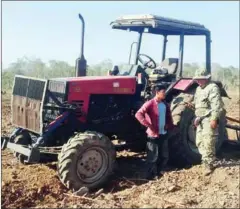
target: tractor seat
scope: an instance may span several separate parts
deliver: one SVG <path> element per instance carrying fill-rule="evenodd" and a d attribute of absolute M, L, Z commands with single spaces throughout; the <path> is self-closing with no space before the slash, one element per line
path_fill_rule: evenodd
<path fill-rule="evenodd" d="M 176 72 L 178 67 L 178 59 L 176 58 L 168 58 L 164 60 L 157 68 L 153 70 L 149 76 L 150 81 L 156 81 L 160 80 L 168 75 L 175 75 Z"/>
<path fill-rule="evenodd" d="M 116 65 L 114 65 L 111 71 L 110 69 L 108 72 L 108 76 L 109 75 L 115 76 L 119 74 L 119 67 Z"/>
<path fill-rule="evenodd" d="M 166 69 L 168 74 L 175 74 L 177 70 L 178 66 L 178 59 L 176 58 L 168 58 L 166 59 L 162 62 L 158 68 L 160 67 L 162 69 Z"/>

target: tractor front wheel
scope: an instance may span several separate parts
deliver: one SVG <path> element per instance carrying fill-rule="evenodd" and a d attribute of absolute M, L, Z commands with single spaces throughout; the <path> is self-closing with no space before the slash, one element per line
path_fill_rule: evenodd
<path fill-rule="evenodd" d="M 95 132 L 86 132 L 84 133 L 80 133 L 76 135 L 72 138 L 64 145 L 60 154 L 58 158 L 58 171 L 59 177 L 62 183 L 69 189 L 74 191 L 78 191 L 81 187 L 86 187 L 90 190 L 98 187 L 107 181 L 109 176 L 113 173 L 113 170 L 115 166 L 116 152 L 114 147 L 110 139 L 102 134 Z"/>

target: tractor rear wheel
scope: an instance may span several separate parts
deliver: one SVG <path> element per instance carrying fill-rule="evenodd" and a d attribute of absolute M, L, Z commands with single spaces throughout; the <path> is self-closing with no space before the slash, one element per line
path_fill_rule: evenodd
<path fill-rule="evenodd" d="M 71 138 L 63 147 L 61 152 L 58 157 L 58 174 L 61 181 L 67 188 L 77 192 L 81 187 L 86 187 L 90 190 L 98 187 L 107 181 L 109 176 L 112 174 L 115 166 L 116 152 L 114 147 L 110 139 L 102 134 L 95 132 L 87 132 L 83 133 L 80 133 Z"/>
<path fill-rule="evenodd" d="M 193 102 L 193 94 L 189 93 L 180 93 L 172 102 L 171 107 L 174 124 L 178 126 L 179 131 L 174 137 L 170 139 L 170 162 L 176 166 L 180 167 L 184 167 L 190 165 L 199 164 L 201 161 L 201 156 L 196 145 L 196 130 L 193 123 L 195 115 L 193 110 L 185 106 L 185 102 Z M 216 152 L 218 152 L 223 142 L 227 137 L 227 132 L 225 127 L 226 121 L 226 117 L 225 119 L 226 112 L 224 111 L 221 116 L 219 122 L 219 133 L 216 144 Z"/>
<path fill-rule="evenodd" d="M 21 133 L 14 138 L 13 142 L 17 144 L 26 145 L 26 146 L 30 144 L 31 144 L 31 138 L 30 134 L 26 131 L 22 131 Z M 24 163 L 24 161 L 26 158 L 27 157 L 17 152 L 15 152 L 13 153 L 14 157 L 18 158 L 18 160 L 22 163 Z"/>

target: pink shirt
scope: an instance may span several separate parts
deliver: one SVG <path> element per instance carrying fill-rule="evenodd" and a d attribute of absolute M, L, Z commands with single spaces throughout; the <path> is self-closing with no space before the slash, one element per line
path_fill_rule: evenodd
<path fill-rule="evenodd" d="M 135 115 L 136 119 L 143 125 L 148 128 L 146 132 L 149 137 L 159 137 L 159 116 L 158 103 L 155 98 L 154 98 L 143 104 L 143 105 L 137 112 Z M 166 106 L 166 123 L 165 130 L 168 130 L 173 128 L 174 127 L 171 113 L 169 105 L 165 102 L 164 103 Z"/>

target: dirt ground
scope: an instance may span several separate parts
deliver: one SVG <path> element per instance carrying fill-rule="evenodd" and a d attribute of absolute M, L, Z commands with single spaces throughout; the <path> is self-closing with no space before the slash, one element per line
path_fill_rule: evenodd
<path fill-rule="evenodd" d="M 208 177 L 202 176 L 202 167 L 198 165 L 189 169 L 173 170 L 165 173 L 159 180 L 149 181 L 137 178 L 137 171 L 142 167 L 142 159 L 143 153 L 138 154 L 125 151 L 118 154 L 118 163 L 119 167 L 115 175 L 109 181 L 102 191 L 95 192 L 84 196 L 77 196 L 68 191 L 61 183 L 58 178 L 56 171 L 56 163 L 25 165 L 20 164 L 14 159 L 12 153 L 8 150 L 4 150 L 2 154 L 2 207 L 7 208 L 21 208 L 25 207 L 48 208 L 64 208 L 68 207 L 73 208 L 186 208 L 240 208 L 240 156 L 238 151 L 237 155 L 231 153 L 226 155 L 222 154 L 221 160 L 222 164 Z M 2 94 L 2 135 L 6 135 L 11 132 L 10 113 L 10 99 L 6 96 Z M 232 100 L 224 99 L 228 115 L 239 119 L 239 95 L 231 91 Z M 230 139 L 235 139 L 235 133 L 230 130 L 229 135 Z"/>

